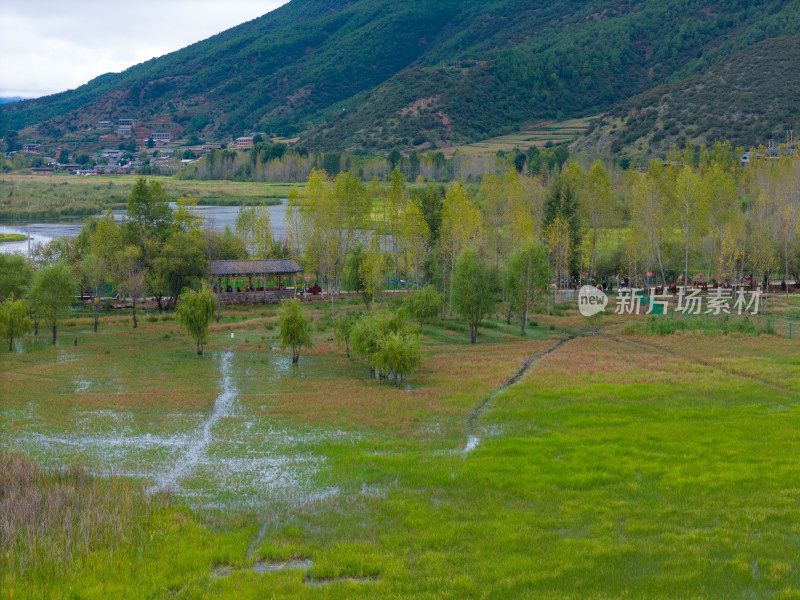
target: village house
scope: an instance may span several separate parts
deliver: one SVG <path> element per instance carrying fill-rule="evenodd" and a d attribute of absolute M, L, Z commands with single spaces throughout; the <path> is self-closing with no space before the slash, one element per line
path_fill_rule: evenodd
<path fill-rule="evenodd" d="M 102 156 L 110 159 L 117 160 L 122 156 L 124 152 L 118 149 L 104 149 L 102 152 Z"/>
<path fill-rule="evenodd" d="M 39 151 L 39 144 L 37 143 L 27 143 L 22 145 L 22 152 L 25 153 L 38 153 Z"/>
<path fill-rule="evenodd" d="M 156 145 L 165 145 L 172 141 L 172 132 L 153 132 L 150 137 Z"/>
<path fill-rule="evenodd" d="M 135 127 L 137 122 L 135 119 L 125 118 L 123 119 L 119 119 L 118 121 L 118 125 L 120 128 L 124 127 L 133 128 Z"/>
<path fill-rule="evenodd" d="M 97 125 L 97 129 L 102 130 L 109 130 L 113 129 L 111 121 L 103 120 L 102 121 L 98 121 Z"/>
<path fill-rule="evenodd" d="M 254 140 L 253 136 L 247 136 L 245 137 L 241 137 L 236 139 L 236 145 L 237 149 L 242 149 L 254 146 Z"/>
<path fill-rule="evenodd" d="M 131 138 L 133 135 L 133 128 L 129 126 L 120 126 L 116 132 L 117 136 L 121 138 Z"/>

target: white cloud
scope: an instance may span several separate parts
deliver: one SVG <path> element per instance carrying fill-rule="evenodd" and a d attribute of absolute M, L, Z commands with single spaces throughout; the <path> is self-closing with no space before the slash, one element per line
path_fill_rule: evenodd
<path fill-rule="evenodd" d="M 181 48 L 264 14 L 284 4 L 286 0 L 140 0 L 135 3 L 117 3 L 76 0 L 67 3 L 50 0 L 3 0 L 0 4 L 0 96 L 34 97 L 74 88 L 104 73 L 121 71 L 133 65 Z"/>

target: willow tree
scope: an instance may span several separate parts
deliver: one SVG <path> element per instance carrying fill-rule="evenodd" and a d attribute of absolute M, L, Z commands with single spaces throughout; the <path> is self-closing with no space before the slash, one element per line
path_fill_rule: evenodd
<path fill-rule="evenodd" d="M 302 347 L 311 347 L 312 343 L 310 338 L 308 321 L 303 314 L 300 302 L 296 299 L 282 301 L 279 311 L 279 334 L 282 349 L 288 348 L 292 348 L 292 364 L 298 364 L 300 355 L 300 351 Z"/>
<path fill-rule="evenodd" d="M 395 384 L 399 386 L 405 378 L 416 370 L 421 364 L 422 358 L 418 334 L 402 331 L 387 334 L 380 339 L 374 358 L 376 368 Z"/>
<path fill-rule="evenodd" d="M 28 307 L 25 299 L 14 300 L 13 295 L 0 304 L 0 334 L 3 338 L 8 340 L 9 346 L 9 352 L 13 351 L 13 342 L 15 336 L 19 337 L 26 334 L 32 330 L 32 322 L 28 315 Z"/>
<path fill-rule="evenodd" d="M 197 292 L 186 287 L 181 295 L 176 314 L 177 323 L 195 340 L 198 355 L 203 355 L 203 346 L 207 339 L 209 325 L 213 319 L 217 300 L 216 296 L 208 285 L 204 284 Z"/>

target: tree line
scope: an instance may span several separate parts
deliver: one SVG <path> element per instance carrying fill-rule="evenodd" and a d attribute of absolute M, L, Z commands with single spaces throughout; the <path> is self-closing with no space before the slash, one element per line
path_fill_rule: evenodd
<path fill-rule="evenodd" d="M 800 194 L 800 163 L 792 152 L 753 151 L 751 165 L 744 166 L 730 145 L 719 143 L 711 147 L 674 149 L 668 160 L 652 161 L 647 169 L 618 170 L 615 166 L 573 157 L 560 168 L 534 173 L 510 159 L 504 173 L 485 173 L 479 182 L 454 181 L 446 185 L 418 178 L 414 187 L 398 167 L 383 180 L 364 181 L 351 170 L 332 176 L 322 169 L 311 169 L 305 187 L 291 190 L 287 210 L 287 237 L 274 240 L 266 207 L 242 208 L 235 229 L 217 233 L 204 227 L 190 197 L 178 199 L 177 211 L 170 210 L 164 189 L 157 183 L 138 182 L 128 199 L 128 216 L 118 224 L 111 214 L 88 221 L 77 238 L 56 241 L 35 251 L 33 266 L 41 270 L 63 264 L 82 293 L 98 294 L 101 284 L 108 281 L 125 297 L 153 296 L 162 310 L 175 307 L 182 289 L 207 279 L 210 259 L 293 257 L 325 287 L 331 301 L 331 318 L 349 353 L 351 333 L 333 302 L 344 291 L 361 295 L 368 315 L 379 313 L 386 288 L 412 289 L 404 309 L 408 318 L 426 322 L 434 305 L 437 316 L 458 315 L 468 324 L 471 341 L 476 341 L 481 320 L 500 307 L 508 323 L 516 319 L 524 333 L 532 310 L 551 290 L 589 282 L 612 289 L 621 280 L 637 286 L 681 284 L 700 279 L 708 284 L 750 281 L 755 285 L 781 279 L 788 294 L 791 280 L 798 281 Z M 380 375 L 392 370 L 378 367 L 374 346 L 352 344 Z M 398 335 L 414 346 L 409 333 L 390 326 L 383 338 Z M 15 300 L 25 291 L 14 287 Z"/>

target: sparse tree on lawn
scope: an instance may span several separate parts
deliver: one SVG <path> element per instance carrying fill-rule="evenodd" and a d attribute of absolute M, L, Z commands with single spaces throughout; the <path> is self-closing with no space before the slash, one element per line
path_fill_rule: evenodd
<path fill-rule="evenodd" d="M 495 304 L 492 278 L 492 274 L 480 258 L 476 249 L 469 247 L 463 250 L 456 261 L 452 287 L 454 309 L 469 325 L 470 343 L 476 343 L 478 328 L 483 319 L 490 313 Z"/>
<path fill-rule="evenodd" d="M 428 285 L 423 288 L 417 289 L 410 293 L 406 300 L 406 305 L 411 315 L 419 324 L 421 328 L 426 321 L 429 322 L 437 318 L 440 312 L 443 299 L 441 294 L 432 286 Z"/>
<path fill-rule="evenodd" d="M 349 313 L 341 313 L 336 322 L 334 328 L 337 341 L 345 344 L 346 352 L 346 356 L 350 359 L 350 337 L 353 327 L 357 320 Z"/>
<path fill-rule="evenodd" d="M 304 315 L 299 301 L 295 299 L 283 301 L 279 313 L 279 334 L 281 341 L 281 348 L 292 348 L 292 363 L 296 365 L 299 361 L 301 347 L 311 347 L 312 343 L 309 333 L 309 327 L 308 322 Z"/>
<path fill-rule="evenodd" d="M 31 320 L 28 316 L 28 307 L 26 301 L 22 299 L 18 300 L 14 300 L 12 296 L 0 304 L 0 335 L 9 342 L 9 352 L 13 351 L 13 344 L 14 336 L 20 337 L 32 330 L 32 324 Z"/>
<path fill-rule="evenodd" d="M 515 250 L 511 257 L 508 273 L 508 287 L 510 299 L 519 316 L 522 334 L 526 331 L 528 315 L 537 294 L 543 293 L 547 288 L 552 277 L 552 269 L 549 263 L 546 250 L 541 242 L 530 237 L 523 245 Z"/>
<path fill-rule="evenodd" d="M 381 338 L 374 361 L 379 371 L 383 373 L 397 385 L 400 385 L 405 377 L 417 369 L 421 363 L 421 353 L 418 335 L 402 331 L 389 334 Z"/>
<path fill-rule="evenodd" d="M 61 262 L 42 269 L 36 273 L 30 295 L 33 310 L 52 330 L 52 344 L 56 344 L 58 322 L 63 316 L 69 306 L 73 303 L 77 289 L 77 283 L 67 266 Z"/>
<path fill-rule="evenodd" d="M 176 317 L 179 324 L 196 342 L 198 355 L 203 355 L 203 345 L 207 340 L 208 328 L 214 316 L 216 297 L 210 287 L 204 284 L 200 291 L 195 291 L 185 288 L 181 295 L 176 313 Z"/>
<path fill-rule="evenodd" d="M 95 255 L 90 253 L 85 255 L 80 264 L 80 270 L 82 277 L 82 283 L 89 289 L 92 299 L 94 320 L 93 325 L 93 331 L 97 333 L 99 318 L 99 298 L 98 287 L 103 284 L 103 277 L 105 270 L 105 266 L 100 258 Z"/>

